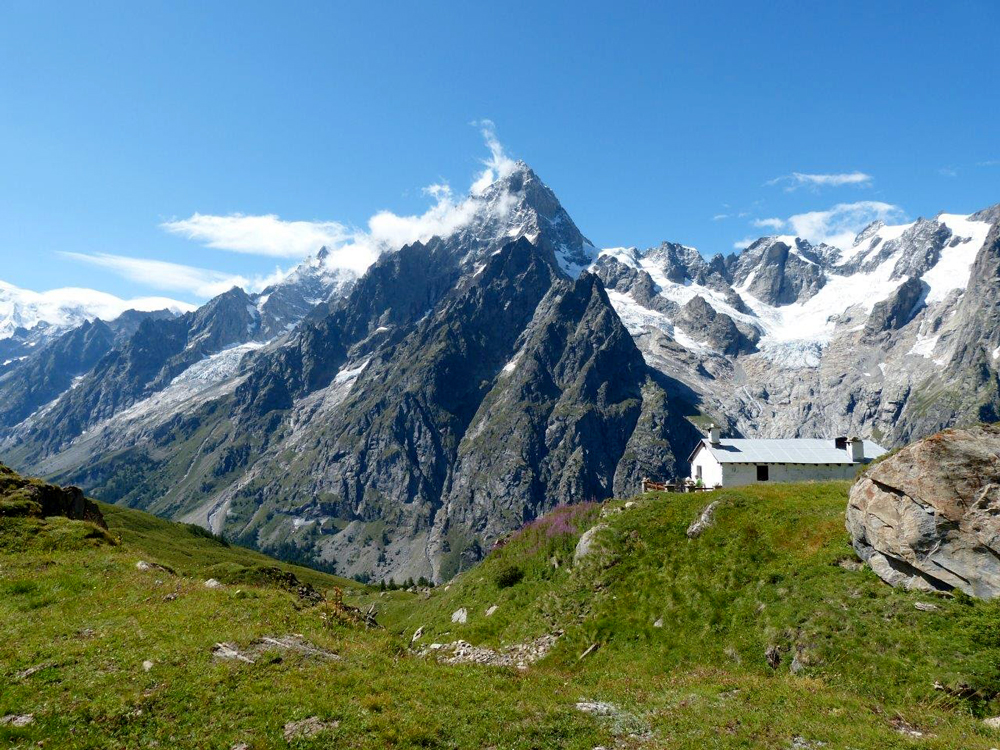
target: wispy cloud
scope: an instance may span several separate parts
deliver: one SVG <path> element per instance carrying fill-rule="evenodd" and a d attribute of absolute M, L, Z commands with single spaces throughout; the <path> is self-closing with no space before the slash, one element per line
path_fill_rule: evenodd
<path fill-rule="evenodd" d="M 766 218 L 764 219 L 755 219 L 751 222 L 753 226 L 761 228 L 768 228 L 778 230 L 784 228 L 786 222 L 782 219 L 778 218 Z"/>
<path fill-rule="evenodd" d="M 213 248 L 235 252 L 286 258 L 301 258 L 317 251 L 320 247 L 340 244 L 352 234 L 342 223 L 331 221 L 286 221 L 274 214 L 260 215 L 248 215 L 237 213 L 224 216 L 196 213 L 186 219 L 176 219 L 162 223 L 161 227 L 167 231 L 204 244 Z"/>
<path fill-rule="evenodd" d="M 748 247 L 756 241 L 754 238 L 747 237 L 743 239 L 733 243 L 733 249 L 738 250 L 742 250 Z"/>
<path fill-rule="evenodd" d="M 509 175 L 516 167 L 516 161 L 509 157 L 497 137 L 494 124 L 487 119 L 471 123 L 481 131 L 490 156 L 482 161 L 483 168 L 474 175 L 469 193 L 457 199 L 448 183 L 440 182 L 427 186 L 422 191 L 434 201 L 424 213 L 413 215 L 399 215 L 385 209 L 370 217 L 364 230 L 335 221 L 287 221 L 274 214 L 260 215 L 231 214 L 219 215 L 197 213 L 188 218 L 164 222 L 161 227 L 167 231 L 221 250 L 285 258 L 304 258 L 324 246 L 329 250 L 327 265 L 361 274 L 384 252 L 418 241 L 426 241 L 435 236 L 449 236 L 470 221 L 483 204 L 482 195 L 493 182 Z"/>
<path fill-rule="evenodd" d="M 730 214 L 721 213 L 713 216 L 712 219 L 714 221 L 721 221 L 729 218 Z"/>
<path fill-rule="evenodd" d="M 496 180 L 509 176 L 514 170 L 516 166 L 516 161 L 510 158 L 506 153 L 496 134 L 495 124 L 490 119 L 483 119 L 471 123 L 474 127 L 478 127 L 491 154 L 490 158 L 483 161 L 484 169 L 473 182 L 470 191 L 471 195 L 478 196 Z"/>
<path fill-rule="evenodd" d="M 983 161 L 977 163 L 977 166 L 985 167 L 1000 166 L 1000 159 L 992 159 Z"/>
<path fill-rule="evenodd" d="M 953 178 L 958 176 L 959 173 L 957 169 L 953 167 L 942 167 L 938 169 L 938 173 L 942 176 L 949 177 Z"/>
<path fill-rule="evenodd" d="M 200 298 L 209 298 L 225 292 L 234 286 L 239 286 L 250 292 L 258 291 L 283 277 L 284 273 L 280 271 L 265 277 L 258 276 L 251 278 L 198 267 L 145 258 L 140 258 L 104 253 L 59 252 L 63 257 L 103 268 L 131 281 L 156 289 L 184 292 Z"/>
<path fill-rule="evenodd" d="M 788 193 L 803 187 L 819 188 L 824 187 L 837 187 L 849 185 L 862 186 L 869 185 L 874 178 L 870 175 L 859 171 L 843 173 L 829 173 L 823 174 L 795 172 L 769 180 L 764 184 L 768 186 L 783 185 Z"/>
<path fill-rule="evenodd" d="M 837 204 L 828 210 L 810 212 L 793 215 L 785 221 L 785 225 L 797 236 L 807 239 L 814 244 L 823 243 L 842 248 L 849 248 L 858 232 L 873 221 L 880 220 L 888 222 L 902 220 L 905 215 L 901 207 L 880 201 L 860 201 L 858 202 Z"/>

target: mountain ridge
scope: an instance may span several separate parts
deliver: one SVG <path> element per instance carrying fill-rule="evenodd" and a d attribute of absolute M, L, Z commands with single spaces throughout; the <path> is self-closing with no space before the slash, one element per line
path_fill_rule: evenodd
<path fill-rule="evenodd" d="M 359 278 L 326 269 L 322 250 L 270 289 L 250 296 L 237 288 L 176 320 L 143 322 L 128 338 L 116 340 L 87 373 L 57 380 L 64 393 L 16 424 L 0 424 L 0 449 L 15 465 L 86 487 L 99 497 L 206 526 L 264 550 L 289 550 L 362 579 L 424 575 L 442 581 L 482 557 L 497 537 L 560 504 L 636 492 L 642 476 L 665 478 L 685 473 L 684 460 L 701 424 L 713 420 L 734 434 L 769 437 L 857 434 L 891 444 L 952 423 L 985 417 L 999 409 L 996 350 L 978 345 L 975 331 L 994 324 L 998 282 L 993 257 L 997 205 L 970 215 L 943 214 L 904 225 L 870 224 L 846 250 L 783 235 L 762 238 L 742 252 L 706 259 L 690 246 L 665 241 L 656 247 L 596 249 L 532 169 L 521 161 L 461 204 L 460 218 L 444 233 L 385 252 Z"/>

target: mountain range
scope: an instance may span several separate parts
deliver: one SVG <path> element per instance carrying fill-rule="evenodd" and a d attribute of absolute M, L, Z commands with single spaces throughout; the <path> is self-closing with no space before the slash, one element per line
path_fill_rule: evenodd
<path fill-rule="evenodd" d="M 206 526 L 246 545 L 364 579 L 448 578 L 479 560 L 502 536 L 558 505 L 635 493 L 643 477 L 666 478 L 686 473 L 685 459 L 708 420 L 736 435 L 773 437 L 859 435 L 895 446 L 954 423 L 1000 419 L 1000 205 L 969 215 L 942 214 L 899 226 L 871 224 L 845 249 L 787 236 L 763 237 L 740 253 L 706 259 L 696 249 L 668 242 L 649 249 L 593 247 L 548 187 L 521 162 L 473 198 L 467 221 L 450 233 L 385 253 L 361 276 L 330 268 L 323 249 L 273 287 L 252 295 L 235 288 L 197 308 L 19 323 L 19 347 L 0 372 L 0 458 L 21 470 L 84 486 L 95 497 Z M 0 328 L 0 346 L 16 336 Z"/>

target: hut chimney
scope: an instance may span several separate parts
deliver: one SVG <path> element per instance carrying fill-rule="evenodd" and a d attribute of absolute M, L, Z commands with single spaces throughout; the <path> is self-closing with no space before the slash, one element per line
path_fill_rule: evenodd
<path fill-rule="evenodd" d="M 864 458 L 864 444 L 862 439 L 858 437 L 852 437 L 847 442 L 847 452 L 852 462 L 861 462 Z"/>
<path fill-rule="evenodd" d="M 716 445 L 720 444 L 721 434 L 721 429 L 713 423 L 709 427 L 709 440 L 711 444 Z"/>

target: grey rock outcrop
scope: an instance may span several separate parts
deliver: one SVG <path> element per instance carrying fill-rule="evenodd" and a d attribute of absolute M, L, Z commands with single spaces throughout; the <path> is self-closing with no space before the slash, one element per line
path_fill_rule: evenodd
<path fill-rule="evenodd" d="M 870 338 L 882 333 L 897 330 L 901 328 L 912 319 L 926 291 L 927 285 L 917 277 L 911 276 L 896 289 L 890 297 L 875 304 L 864 329 L 865 336 Z"/>
<path fill-rule="evenodd" d="M 728 314 L 717 312 L 701 295 L 696 295 L 682 307 L 678 320 L 684 331 L 695 338 L 707 341 L 713 349 L 725 355 L 733 356 L 753 352 L 759 336 L 755 330 L 745 334 Z"/>
<path fill-rule="evenodd" d="M 820 256 L 808 242 L 796 237 L 793 248 L 784 238 L 766 237 L 750 245 L 740 257 L 734 270 L 734 286 L 743 286 L 757 299 L 770 305 L 785 305 L 811 298 L 826 282 Z"/>
<path fill-rule="evenodd" d="M 1000 594 L 1000 426 L 990 425 L 946 430 L 912 444 L 869 469 L 851 490 L 846 521 L 856 551 L 882 579 L 893 585 L 924 590 L 948 590 L 957 588 L 977 597 L 992 598 Z"/>

